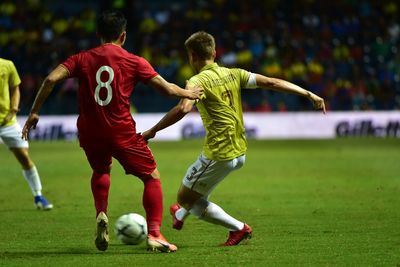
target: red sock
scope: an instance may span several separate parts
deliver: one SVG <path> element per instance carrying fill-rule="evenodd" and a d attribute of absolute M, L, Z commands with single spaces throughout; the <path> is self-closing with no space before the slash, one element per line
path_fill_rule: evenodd
<path fill-rule="evenodd" d="M 160 236 L 160 228 L 162 220 L 163 212 L 163 200 L 161 184 L 159 179 L 148 179 L 144 181 L 143 204 L 144 208 L 146 212 L 146 217 L 148 228 L 148 233 L 154 236 Z"/>
<path fill-rule="evenodd" d="M 106 213 L 107 213 L 108 201 L 108 196 L 110 184 L 110 174 L 108 173 L 98 174 L 100 173 L 93 172 L 91 182 L 91 186 L 94 199 L 94 202 L 96 210 L 96 217 L 102 211 Z"/>

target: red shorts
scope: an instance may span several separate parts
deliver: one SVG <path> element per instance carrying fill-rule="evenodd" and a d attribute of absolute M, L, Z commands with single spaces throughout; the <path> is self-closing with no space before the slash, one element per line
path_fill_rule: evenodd
<path fill-rule="evenodd" d="M 152 173 L 156 168 L 156 163 L 152 154 L 143 137 L 139 134 L 135 134 L 128 139 L 123 141 L 119 140 L 115 142 L 114 138 L 102 139 L 96 137 L 84 140 L 80 137 L 80 144 L 84 151 L 91 167 L 94 171 L 102 173 L 109 172 L 113 157 L 118 160 L 125 170 L 126 174 L 132 174 L 138 177 L 146 176 Z"/>

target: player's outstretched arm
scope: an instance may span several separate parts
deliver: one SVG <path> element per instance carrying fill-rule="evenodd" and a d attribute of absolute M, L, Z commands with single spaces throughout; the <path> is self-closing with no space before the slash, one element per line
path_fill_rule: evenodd
<path fill-rule="evenodd" d="M 323 99 L 315 94 L 296 85 L 290 82 L 280 79 L 268 77 L 260 74 L 256 74 L 256 82 L 257 86 L 262 88 L 275 90 L 276 91 L 287 93 L 295 94 L 306 97 L 313 103 L 314 108 L 319 109 L 326 113 L 325 103 Z"/>
<path fill-rule="evenodd" d="M 188 88 L 187 87 L 188 90 L 183 89 L 175 84 L 168 82 L 163 78 L 159 75 L 156 76 L 150 80 L 148 84 L 154 88 L 170 96 L 173 96 L 181 98 L 186 98 L 194 100 L 199 99 L 203 93 L 203 88 L 196 86 Z"/>
<path fill-rule="evenodd" d="M 170 126 L 174 124 L 183 118 L 185 115 L 191 111 L 193 106 L 195 102 L 194 100 L 184 99 L 183 99 L 164 116 L 158 123 L 148 130 L 142 133 L 142 135 L 146 141 L 152 138 L 154 138 L 157 132 Z"/>
<path fill-rule="evenodd" d="M 58 82 L 68 77 L 69 74 L 66 68 L 60 65 L 52 71 L 45 79 L 42 84 L 37 94 L 30 113 L 24 126 L 22 132 L 22 138 L 26 140 L 28 139 L 30 129 L 35 129 L 37 124 L 39 120 L 39 111 L 41 107 L 53 89 L 54 85 Z"/>

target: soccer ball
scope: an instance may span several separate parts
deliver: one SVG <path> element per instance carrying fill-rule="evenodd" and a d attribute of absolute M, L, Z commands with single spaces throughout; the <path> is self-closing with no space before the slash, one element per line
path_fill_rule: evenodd
<path fill-rule="evenodd" d="M 123 215 L 117 219 L 114 230 L 117 237 L 122 243 L 129 245 L 136 245 L 140 243 L 146 239 L 148 231 L 147 230 L 147 225 L 146 221 L 144 217 L 138 214 L 134 213 L 129 213 Z"/>

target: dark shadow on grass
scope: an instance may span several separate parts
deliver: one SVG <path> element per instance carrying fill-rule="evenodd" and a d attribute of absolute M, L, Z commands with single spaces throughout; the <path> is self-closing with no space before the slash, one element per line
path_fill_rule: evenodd
<path fill-rule="evenodd" d="M 100 254 L 107 255 L 117 255 L 150 254 L 154 254 L 147 251 L 145 247 L 139 247 L 135 248 L 134 246 L 118 245 L 110 245 L 109 249 L 103 252 L 99 251 L 94 248 L 93 249 L 75 248 L 66 248 L 65 250 L 45 251 L 10 251 L 0 252 L 0 259 L 10 259 L 14 258 L 16 259 L 27 258 L 31 257 L 32 258 L 50 257 L 62 255 L 96 255 Z M 119 251 L 118 247 L 122 247 Z"/>

